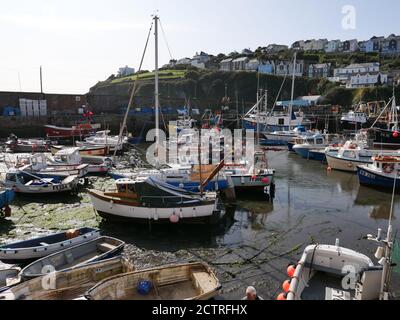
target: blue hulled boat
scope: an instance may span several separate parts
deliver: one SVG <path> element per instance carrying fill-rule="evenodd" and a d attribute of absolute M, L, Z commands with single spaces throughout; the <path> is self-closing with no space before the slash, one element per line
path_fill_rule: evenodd
<path fill-rule="evenodd" d="M 400 157 L 396 156 L 378 156 L 372 158 L 374 164 L 362 165 L 357 167 L 357 171 L 360 184 L 367 186 L 392 190 L 396 182 L 396 189 L 400 192 L 400 178 L 398 175 L 400 168 Z"/>

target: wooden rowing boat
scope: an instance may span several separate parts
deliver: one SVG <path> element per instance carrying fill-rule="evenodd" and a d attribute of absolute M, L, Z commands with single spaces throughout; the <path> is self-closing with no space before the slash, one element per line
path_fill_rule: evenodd
<path fill-rule="evenodd" d="M 127 260 L 120 256 L 115 258 L 98 262 L 91 263 L 87 265 L 69 270 L 39 277 L 22 283 L 7 290 L 0 294 L 0 300 L 72 300 L 81 298 L 87 289 L 92 287 L 104 279 L 120 274 L 134 271 L 134 266 Z"/>
<path fill-rule="evenodd" d="M 84 296 L 89 300 L 208 300 L 216 296 L 221 288 L 219 281 L 213 272 L 207 265 L 200 263 L 194 263 L 190 264 L 186 264 L 162 267 L 129 273 L 112 277 L 101 282 L 87 292 Z"/>

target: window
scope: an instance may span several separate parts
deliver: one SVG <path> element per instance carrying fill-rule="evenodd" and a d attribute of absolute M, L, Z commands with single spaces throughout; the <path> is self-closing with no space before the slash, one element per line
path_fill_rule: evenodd
<path fill-rule="evenodd" d="M 281 117 L 278 121 L 279 126 L 280 125 L 284 125 L 285 123 L 284 119 L 282 118 Z"/>

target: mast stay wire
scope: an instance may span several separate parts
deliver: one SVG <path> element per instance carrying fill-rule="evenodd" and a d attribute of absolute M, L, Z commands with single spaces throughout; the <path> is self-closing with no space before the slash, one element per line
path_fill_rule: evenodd
<path fill-rule="evenodd" d="M 143 64 L 148 45 L 153 27 L 154 22 L 152 20 L 151 24 L 147 38 L 144 50 L 142 55 L 141 60 L 138 71 L 137 72 L 136 79 L 133 86 L 130 97 L 127 109 L 122 126 L 121 125 L 117 147 L 122 142 L 122 138 L 123 134 L 126 124 L 129 113 L 133 103 L 133 101 L 137 91 L 139 80 L 139 76 L 142 69 Z M 116 153 L 117 155 L 118 148 L 116 148 L 114 152 L 113 159 L 115 162 Z"/>

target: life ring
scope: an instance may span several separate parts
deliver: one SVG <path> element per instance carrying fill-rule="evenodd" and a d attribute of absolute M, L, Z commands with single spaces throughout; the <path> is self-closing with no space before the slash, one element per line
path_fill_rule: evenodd
<path fill-rule="evenodd" d="M 394 164 L 389 164 L 387 163 L 383 165 L 383 171 L 388 174 L 389 174 L 393 173 L 394 169 Z"/>

